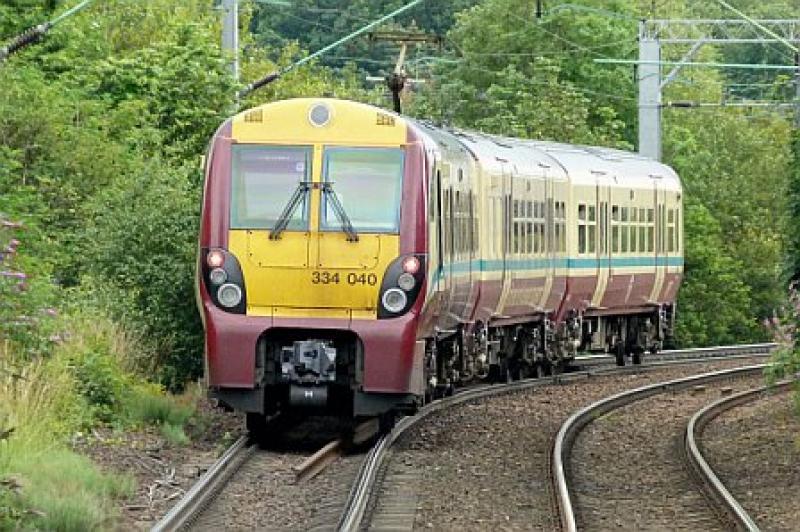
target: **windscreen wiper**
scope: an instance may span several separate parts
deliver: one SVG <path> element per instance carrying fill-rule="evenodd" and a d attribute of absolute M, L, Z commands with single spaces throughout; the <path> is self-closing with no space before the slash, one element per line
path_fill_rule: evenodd
<path fill-rule="evenodd" d="M 322 183 L 323 194 L 328 198 L 334 213 L 339 220 L 342 229 L 347 235 L 347 241 L 352 242 L 356 242 L 360 239 L 351 222 L 338 197 L 332 187 L 333 183 L 329 182 Z"/>
<path fill-rule="evenodd" d="M 306 181 L 301 181 L 293 193 L 289 201 L 282 211 L 269 235 L 269 240 L 275 240 L 279 239 L 282 233 L 287 227 L 295 211 L 307 194 L 313 184 Z"/>

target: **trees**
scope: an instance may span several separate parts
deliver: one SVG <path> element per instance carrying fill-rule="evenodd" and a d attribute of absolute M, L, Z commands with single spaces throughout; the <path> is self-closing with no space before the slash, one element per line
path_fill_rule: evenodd
<path fill-rule="evenodd" d="M 410 112 L 458 126 L 508 135 L 633 148 L 636 139 L 634 78 L 632 68 L 594 64 L 596 57 L 632 58 L 636 47 L 636 18 L 650 14 L 652 2 L 615 2 L 547 3 L 550 11 L 541 19 L 535 19 L 535 1 L 487 0 L 459 15 L 447 38 L 459 53 L 433 66 L 433 80 L 414 101 Z M 740 109 L 664 110 L 664 160 L 677 169 L 685 184 L 686 280 L 679 295 L 678 338 L 685 345 L 762 340 L 766 336 L 760 323 L 785 301 L 784 261 L 786 256 L 787 208 L 788 122 L 777 113 Z M 730 75 L 708 70 L 684 71 L 679 80 L 666 88 L 665 100 L 719 101 Z M 657 17 L 712 16 L 691 3 L 675 2 L 658 7 Z M 720 52 L 705 46 L 699 60 L 718 61 Z M 670 47 L 664 53 L 680 55 L 684 50 Z"/>

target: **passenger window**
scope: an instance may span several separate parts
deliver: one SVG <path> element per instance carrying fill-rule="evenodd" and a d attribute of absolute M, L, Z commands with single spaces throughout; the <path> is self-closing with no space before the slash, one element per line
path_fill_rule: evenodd
<path fill-rule="evenodd" d="M 621 228 L 621 253 L 628 253 L 628 227 L 624 224 Z"/>
<path fill-rule="evenodd" d="M 639 236 L 638 245 L 639 251 L 646 252 L 646 242 L 645 244 L 646 236 L 646 225 L 639 225 Z"/>

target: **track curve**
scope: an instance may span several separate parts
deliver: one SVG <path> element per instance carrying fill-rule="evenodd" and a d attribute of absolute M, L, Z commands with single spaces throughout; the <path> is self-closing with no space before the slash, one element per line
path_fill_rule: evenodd
<path fill-rule="evenodd" d="M 556 490 L 556 499 L 561 519 L 562 529 L 567 532 L 577 532 L 577 527 L 573 499 L 570 492 L 566 470 L 570 452 L 577 436 L 583 428 L 595 419 L 611 411 L 667 391 L 683 389 L 688 387 L 730 378 L 754 375 L 761 373 L 766 365 L 756 365 L 718 371 L 657 383 L 619 393 L 592 403 L 571 415 L 562 425 L 556 437 L 551 457 L 551 468 Z"/>
<path fill-rule="evenodd" d="M 738 406 L 757 399 L 763 394 L 769 390 L 781 391 L 789 388 L 795 381 L 789 380 L 778 383 L 773 386 L 765 386 L 749 390 L 715 401 L 699 411 L 692 417 L 686 427 L 685 440 L 685 449 L 690 463 L 698 476 L 718 503 L 722 506 L 741 529 L 756 532 L 760 530 L 758 525 L 722 482 L 706 460 L 698 444 L 699 437 L 706 425 L 719 415 Z"/>

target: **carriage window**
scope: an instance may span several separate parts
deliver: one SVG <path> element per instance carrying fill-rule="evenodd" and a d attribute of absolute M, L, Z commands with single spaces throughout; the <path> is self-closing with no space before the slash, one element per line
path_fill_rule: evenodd
<path fill-rule="evenodd" d="M 556 242 L 555 251 L 562 252 L 566 251 L 566 202 L 556 202 L 555 224 L 556 230 Z"/>
<path fill-rule="evenodd" d="M 599 247 L 600 253 L 606 253 L 607 245 L 607 205 L 605 202 L 601 202 L 600 206 L 599 219 L 599 229 L 600 243 Z"/>
<path fill-rule="evenodd" d="M 667 232 L 668 248 L 668 252 L 672 252 L 676 251 L 676 240 L 675 209 L 668 209 L 668 227 Z"/>
<path fill-rule="evenodd" d="M 403 150 L 396 148 L 326 148 L 324 162 L 325 181 L 332 184 L 332 188 L 356 231 L 365 231 L 395 233 L 399 230 L 400 202 L 404 160 Z M 340 222 L 327 200 L 323 199 L 321 207 L 321 225 L 323 229 L 339 229 Z M 369 201 L 362 200 L 369 197 Z"/>
<path fill-rule="evenodd" d="M 310 180 L 310 164 L 312 149 L 309 147 L 238 145 L 233 147 L 232 162 L 232 179 L 230 224 L 232 229 L 271 229 L 293 197 L 300 184 Z M 302 193 L 286 229 L 293 230 L 305 230 L 308 225 L 308 193 Z"/>
<path fill-rule="evenodd" d="M 578 206 L 578 253 L 581 254 L 586 253 L 587 249 L 587 225 L 586 227 L 587 212 L 586 205 L 580 204 Z"/>

